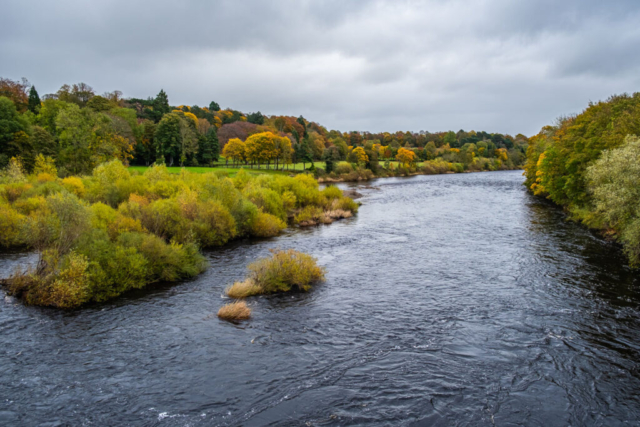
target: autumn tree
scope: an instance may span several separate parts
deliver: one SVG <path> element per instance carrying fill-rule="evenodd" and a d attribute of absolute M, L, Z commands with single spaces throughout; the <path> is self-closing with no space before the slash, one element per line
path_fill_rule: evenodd
<path fill-rule="evenodd" d="M 246 158 L 245 154 L 246 152 L 246 148 L 245 143 L 241 140 L 237 138 L 231 138 L 224 147 L 222 154 L 226 159 L 227 165 L 230 158 L 234 161 L 234 167 L 237 163 L 244 162 Z"/>
<path fill-rule="evenodd" d="M 258 164 L 263 162 L 268 164 L 277 157 L 276 146 L 275 140 L 279 137 L 270 132 L 262 132 L 264 133 L 259 133 L 249 136 L 245 142 L 246 146 L 246 159 L 249 161 L 258 163 Z"/>
<path fill-rule="evenodd" d="M 20 81 L 15 81 L 5 78 L 0 78 L 0 96 L 3 96 L 11 100 L 15 105 L 18 112 L 22 113 L 26 111 L 28 107 L 27 89 L 29 86 L 29 82 L 24 78 Z"/>
<path fill-rule="evenodd" d="M 411 167 L 415 166 L 416 158 L 417 158 L 416 154 L 412 151 L 404 148 L 400 148 L 396 155 L 396 160 L 404 167 Z"/>

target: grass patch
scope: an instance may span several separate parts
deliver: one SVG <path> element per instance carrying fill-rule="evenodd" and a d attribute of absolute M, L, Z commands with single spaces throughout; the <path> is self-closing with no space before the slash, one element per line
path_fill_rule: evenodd
<path fill-rule="evenodd" d="M 249 274 L 245 281 L 235 283 L 226 290 L 228 296 L 235 298 L 243 298 L 255 295 L 288 292 L 293 290 L 306 291 L 311 290 L 311 283 L 325 281 L 325 269 L 317 265 L 317 260 L 310 255 L 293 250 L 272 250 L 272 256 L 255 261 L 248 266 Z"/>
<path fill-rule="evenodd" d="M 244 301 L 237 301 L 232 303 L 227 304 L 220 308 L 217 314 L 218 317 L 224 320 L 228 320 L 232 321 L 243 320 L 249 319 L 251 315 L 251 310 Z"/>

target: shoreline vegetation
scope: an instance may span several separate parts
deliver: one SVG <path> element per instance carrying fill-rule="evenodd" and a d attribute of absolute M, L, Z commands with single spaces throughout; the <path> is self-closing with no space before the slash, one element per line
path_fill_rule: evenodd
<path fill-rule="evenodd" d="M 543 127 L 540 133 L 530 138 L 525 167 L 526 186 L 533 195 L 547 198 L 564 209 L 571 219 L 599 232 L 606 238 L 614 240 L 621 244 L 632 269 L 640 266 L 640 164 L 640 93 L 611 96 L 608 100 L 590 104 L 581 114 L 559 118 L 555 124 Z"/>
<path fill-rule="evenodd" d="M 214 172 L 203 174 L 184 171 L 171 175 L 163 165 L 153 166 L 142 173 L 128 170 L 118 159 L 99 165 L 89 176 L 58 178 L 53 161 L 39 155 L 32 175 L 27 175 L 15 157 L 0 178 L 0 244 L 6 248 L 24 248 L 38 253 L 38 263 L 31 268 L 18 270 L 3 282 L 8 292 L 21 298 L 28 304 L 73 308 L 89 302 L 105 301 L 132 289 L 141 288 L 157 281 L 177 281 L 196 276 L 206 268 L 206 262 L 199 249 L 223 245 L 236 238 L 277 236 L 288 225 L 326 224 L 356 214 L 359 205 L 332 185 L 320 191 L 317 180 L 305 173 L 292 177 L 278 175 L 250 175 L 241 170 L 232 178 Z"/>

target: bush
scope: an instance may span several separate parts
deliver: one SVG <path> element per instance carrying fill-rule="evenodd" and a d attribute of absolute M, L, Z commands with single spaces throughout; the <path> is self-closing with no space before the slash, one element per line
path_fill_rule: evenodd
<path fill-rule="evenodd" d="M 354 171 L 354 169 L 350 163 L 346 162 L 340 162 L 335 168 L 334 172 L 338 175 L 348 174 Z"/>
<path fill-rule="evenodd" d="M 286 223 L 277 217 L 267 213 L 259 212 L 254 222 L 252 232 L 252 236 L 263 237 L 271 237 L 276 236 L 286 227 Z"/>
<path fill-rule="evenodd" d="M 288 292 L 292 290 L 307 291 L 311 289 L 311 284 L 315 282 L 324 281 L 325 277 L 325 270 L 317 265 L 317 261 L 313 256 L 292 250 L 272 250 L 272 256 L 255 261 L 248 266 L 249 276 L 244 282 L 237 282 L 226 291 L 229 296 L 244 297 L 260 294 L 267 294 L 279 292 Z"/>
<path fill-rule="evenodd" d="M 220 308 L 217 314 L 219 318 L 232 321 L 237 320 L 245 320 L 250 318 L 251 314 L 251 310 L 244 301 L 236 301 L 236 302 L 227 304 Z"/>
<path fill-rule="evenodd" d="M 332 185 L 333 186 L 327 186 L 323 191 L 322 189 L 322 194 L 328 199 L 337 199 L 341 198 L 343 194 L 341 190 L 337 187 Z"/>

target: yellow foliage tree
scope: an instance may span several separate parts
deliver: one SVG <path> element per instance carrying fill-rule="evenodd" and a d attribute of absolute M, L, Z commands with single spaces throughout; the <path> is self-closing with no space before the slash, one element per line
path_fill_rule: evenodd
<path fill-rule="evenodd" d="M 235 164 L 239 162 L 243 162 L 246 157 L 246 144 L 241 140 L 237 138 L 231 138 L 224 147 L 222 154 L 227 160 L 232 159 Z"/>
<path fill-rule="evenodd" d="M 400 148 L 396 155 L 396 160 L 404 167 L 413 167 L 417 158 L 416 154 L 412 151 L 404 148 Z"/>
<path fill-rule="evenodd" d="M 367 163 L 369 159 L 363 147 L 355 147 L 353 150 L 354 155 L 356 156 L 357 162 L 359 164 L 363 164 Z"/>

